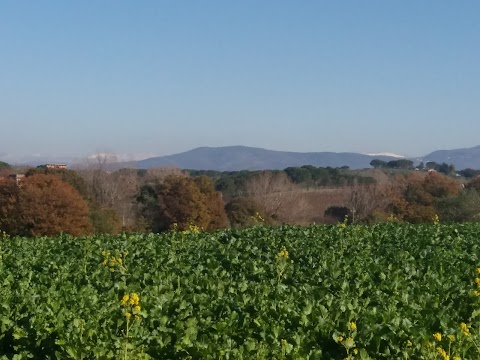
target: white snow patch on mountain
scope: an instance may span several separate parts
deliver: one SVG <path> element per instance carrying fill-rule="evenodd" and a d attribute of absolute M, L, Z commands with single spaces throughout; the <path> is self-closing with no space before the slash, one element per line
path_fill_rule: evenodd
<path fill-rule="evenodd" d="M 393 153 L 385 152 L 383 153 L 368 153 L 364 155 L 375 156 L 385 156 L 397 158 L 406 158 L 405 156 Z"/>

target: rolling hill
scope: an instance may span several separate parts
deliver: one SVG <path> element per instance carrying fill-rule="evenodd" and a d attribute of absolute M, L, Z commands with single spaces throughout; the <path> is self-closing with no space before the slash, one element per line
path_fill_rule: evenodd
<path fill-rule="evenodd" d="M 480 146 L 475 146 L 477 147 L 448 150 L 441 150 L 435 151 L 421 158 L 421 161 L 425 162 L 433 161 L 439 163 L 455 164 L 456 169 L 462 170 L 467 168 L 480 169 Z"/>
<path fill-rule="evenodd" d="M 136 162 L 136 167 L 144 169 L 166 166 L 175 166 L 183 169 L 229 171 L 248 170 L 284 169 L 290 166 L 297 166 L 310 165 L 322 167 L 337 167 L 348 166 L 353 169 L 368 168 L 370 167 L 369 163 L 374 159 L 379 159 L 387 161 L 398 159 L 397 157 L 383 156 L 374 156 L 355 153 L 313 152 L 307 153 L 276 151 L 250 147 L 240 146 L 230 146 L 226 147 L 201 147 L 182 153 L 166 156 L 150 158 Z"/>

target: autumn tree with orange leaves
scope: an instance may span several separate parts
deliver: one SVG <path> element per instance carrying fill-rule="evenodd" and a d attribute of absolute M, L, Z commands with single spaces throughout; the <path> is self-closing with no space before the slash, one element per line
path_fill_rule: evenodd
<path fill-rule="evenodd" d="M 0 230 L 4 231 L 11 235 L 28 236 L 57 235 L 63 232 L 77 236 L 91 233 L 92 228 L 89 218 L 89 209 L 86 202 L 75 188 L 63 181 L 58 176 L 37 174 L 22 179 L 19 184 L 11 180 L 5 180 L 0 183 Z"/>
<path fill-rule="evenodd" d="M 398 218 L 411 223 L 419 223 L 432 222 L 435 215 L 440 213 L 446 200 L 457 197 L 461 192 L 461 184 L 455 180 L 442 174 L 435 172 L 431 172 L 426 175 L 418 174 L 411 174 L 397 178 L 388 195 L 390 202 L 389 210 Z"/>

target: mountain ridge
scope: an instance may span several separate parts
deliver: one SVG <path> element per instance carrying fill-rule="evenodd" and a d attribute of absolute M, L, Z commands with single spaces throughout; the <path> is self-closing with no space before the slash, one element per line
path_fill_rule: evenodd
<path fill-rule="evenodd" d="M 236 146 L 216 147 L 199 147 L 182 153 L 158 157 L 150 158 L 136 162 L 136 167 L 145 169 L 162 166 L 175 166 L 180 168 L 196 170 L 236 171 L 243 170 L 280 170 L 292 166 L 302 166 L 306 165 L 326 167 L 337 167 L 348 166 L 351 168 L 365 168 L 370 167 L 370 161 L 374 159 L 380 159 L 386 161 L 394 160 L 399 158 L 386 156 L 373 156 L 351 152 L 294 152 L 275 150 L 270 150 L 262 148 L 237 145 Z"/>
<path fill-rule="evenodd" d="M 124 161 L 112 163 L 112 168 L 116 169 L 124 167 L 143 169 L 166 166 L 176 167 L 184 169 L 201 170 L 233 171 L 248 170 L 282 170 L 288 167 L 309 165 L 320 167 L 338 167 L 347 166 L 353 169 L 370 168 L 370 160 L 377 159 L 385 161 L 398 160 L 402 158 L 412 160 L 415 164 L 432 161 L 439 163 L 453 164 L 459 170 L 469 168 L 480 169 L 480 146 L 447 150 L 436 150 L 427 155 L 418 157 L 403 157 L 397 154 L 385 152 L 381 153 L 329 152 L 301 152 L 273 150 L 257 147 L 251 147 L 240 145 L 216 147 L 201 146 L 184 152 L 168 155 L 151 157 L 140 160 Z M 44 164 L 48 162 L 62 162 L 74 167 L 80 164 L 78 160 L 68 159 L 61 160 L 61 157 L 36 158 L 22 164 L 34 166 Z M 0 160 L 4 160 L 4 156 L 0 156 Z"/>

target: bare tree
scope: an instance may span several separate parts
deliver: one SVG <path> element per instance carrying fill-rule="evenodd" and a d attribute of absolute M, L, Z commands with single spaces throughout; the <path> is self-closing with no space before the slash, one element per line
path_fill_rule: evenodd
<path fill-rule="evenodd" d="M 87 160 L 86 165 L 79 172 L 85 180 L 89 189 L 89 193 L 96 206 L 102 209 L 107 209 L 114 210 L 123 228 L 130 228 L 134 226 L 136 221 L 135 198 L 138 192 L 139 184 L 138 177 L 135 169 L 125 169 L 113 171 L 117 158 L 114 154 L 105 152 L 99 152 Z"/>
<path fill-rule="evenodd" d="M 388 203 L 388 199 L 386 196 L 386 184 L 372 184 L 364 185 L 358 184 L 357 179 L 354 179 L 353 185 L 347 188 L 347 206 L 352 214 L 352 223 L 365 219 L 375 211 L 384 211 Z"/>
<path fill-rule="evenodd" d="M 245 195 L 253 199 L 267 216 L 284 222 L 288 222 L 292 220 L 292 208 L 296 205 L 296 200 L 300 199 L 297 195 L 303 190 L 293 184 L 289 178 L 285 173 L 276 173 L 269 171 L 264 171 L 255 175 L 246 182 L 245 187 Z"/>

